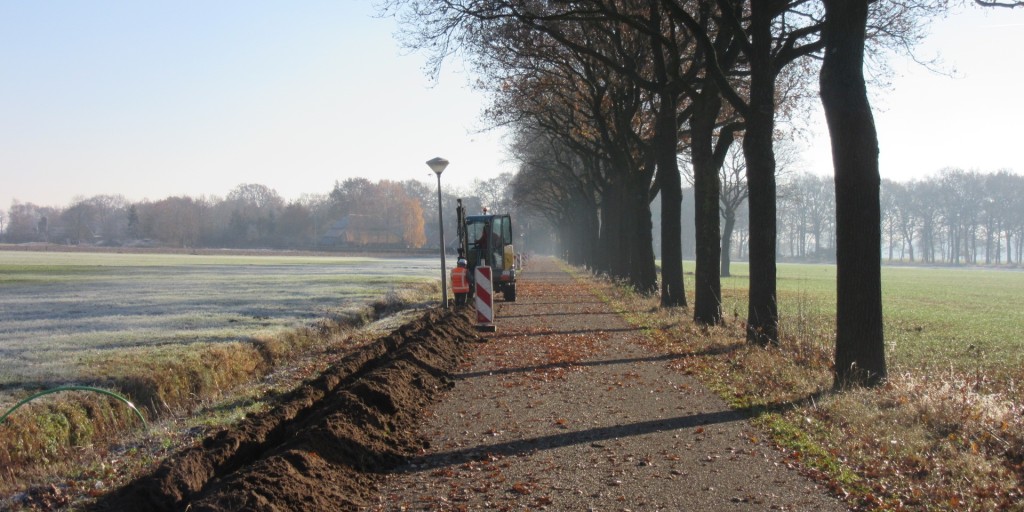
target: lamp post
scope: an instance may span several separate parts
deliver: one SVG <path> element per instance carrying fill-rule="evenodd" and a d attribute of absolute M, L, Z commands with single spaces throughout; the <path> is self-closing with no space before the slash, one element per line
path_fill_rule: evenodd
<path fill-rule="evenodd" d="M 440 157 L 437 157 L 425 162 L 437 176 L 438 186 L 438 205 L 439 227 L 440 245 L 441 269 L 442 308 L 448 308 L 446 277 L 445 250 L 444 241 L 442 207 L 441 182 L 441 175 L 450 162 Z"/>

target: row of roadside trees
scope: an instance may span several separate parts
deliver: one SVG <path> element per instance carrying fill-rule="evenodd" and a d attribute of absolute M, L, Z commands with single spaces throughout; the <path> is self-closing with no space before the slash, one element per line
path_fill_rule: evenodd
<path fill-rule="evenodd" d="M 819 95 L 828 121 L 835 169 L 838 288 L 835 386 L 880 383 L 886 376 L 881 312 L 878 144 L 864 78 L 865 54 L 873 47 L 910 47 L 920 35 L 919 22 L 945 6 L 942 2 L 803 1 L 683 0 L 537 2 L 532 0 L 392 0 L 386 5 L 405 22 L 408 47 L 429 51 L 438 65 L 452 53 L 462 53 L 477 71 L 494 102 L 488 113 L 495 122 L 516 128 L 516 151 L 522 163 L 515 186 L 517 200 L 547 214 L 570 247 L 570 259 L 625 280 L 642 293 L 658 290 L 652 247 L 651 200 L 660 197 L 661 302 L 665 307 L 686 305 L 682 274 L 682 188 L 679 158 L 682 153 L 692 169 L 695 207 L 696 261 L 693 319 L 700 324 L 721 324 L 720 169 L 732 143 L 742 144 L 746 172 L 750 280 L 746 324 L 750 343 L 778 344 L 778 299 L 776 291 L 777 191 L 775 145 L 777 120 L 800 110 L 801 102 Z"/>

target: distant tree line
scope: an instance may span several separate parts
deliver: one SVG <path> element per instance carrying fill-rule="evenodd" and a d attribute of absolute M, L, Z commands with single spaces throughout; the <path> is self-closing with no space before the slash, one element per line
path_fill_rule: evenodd
<path fill-rule="evenodd" d="M 1006 265 L 1021 265 L 1024 243 L 1024 177 L 1005 170 L 989 173 L 948 168 L 928 178 L 904 182 L 881 180 L 881 228 L 880 255 L 883 260 L 896 263 Z M 831 177 L 804 173 L 780 177 L 778 200 L 778 258 L 789 261 L 812 262 L 834 262 L 836 255 L 835 190 Z M 726 205 L 729 195 L 723 193 L 721 206 L 722 226 L 722 275 L 729 275 L 729 262 L 747 259 L 749 235 L 745 199 Z M 684 255 L 693 258 L 694 233 L 685 227 L 693 218 L 692 205 L 684 209 Z M 742 186 L 735 189 L 723 181 L 723 191 L 745 191 Z M 692 197 L 692 191 L 685 190 L 684 197 Z"/>
<path fill-rule="evenodd" d="M 935 178 L 907 183 L 883 182 L 882 193 L 883 215 L 883 248 L 889 260 L 930 263 L 975 264 L 1020 264 L 1024 253 L 1024 177 L 1005 170 L 990 174 L 946 168 Z"/>
<path fill-rule="evenodd" d="M 42 206 L 27 202 L 14 202 L 6 213 L 0 211 L 0 242 L 17 244 L 39 242 L 73 245 L 151 245 L 190 248 L 263 248 L 301 250 L 326 250 L 367 248 L 404 249 L 439 246 L 436 186 L 413 180 L 402 182 L 383 180 L 375 182 L 362 178 L 340 180 L 328 194 L 307 194 L 287 202 L 272 188 L 258 184 L 240 184 L 223 197 L 205 197 L 173 196 L 158 200 L 133 202 L 120 195 L 102 195 L 77 199 L 69 206 Z M 455 197 L 464 197 L 465 204 L 474 212 L 486 205 L 498 210 L 510 211 L 513 207 L 506 193 L 511 176 L 505 175 L 489 180 L 475 182 L 469 191 L 448 189 L 443 196 L 448 246 L 455 235 Z M 357 216 L 368 219 L 355 228 L 362 231 L 341 241 L 327 236 L 344 219 Z M 387 243 L 366 234 L 367 230 L 388 232 Z M 535 237 L 539 240 L 548 238 L 541 233 Z"/>

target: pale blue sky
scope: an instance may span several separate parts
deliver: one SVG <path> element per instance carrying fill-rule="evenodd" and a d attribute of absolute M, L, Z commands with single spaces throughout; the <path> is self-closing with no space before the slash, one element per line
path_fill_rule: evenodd
<path fill-rule="evenodd" d="M 1024 9 L 985 9 L 972 6 L 955 12 L 931 25 L 929 38 L 915 51 L 921 60 L 940 56 L 940 69 L 955 71 L 952 77 L 935 73 L 907 58 L 893 58 L 890 65 L 894 74 L 891 88 L 872 91 L 872 102 L 880 146 L 880 166 L 882 177 L 900 181 L 934 175 L 943 168 L 952 167 L 987 172 L 1008 169 L 1024 175 L 1024 156 L 1022 131 L 1017 120 L 1024 118 Z M 817 113 L 812 123 L 814 135 L 808 142 L 803 161 L 805 167 L 819 174 L 831 173 L 831 156 L 823 114 Z"/>
<path fill-rule="evenodd" d="M 475 176 L 490 177 L 510 168 L 504 161 L 500 134 L 477 134 L 483 99 L 467 86 L 464 70 L 453 64 L 435 87 L 423 73 L 424 55 L 405 55 L 394 41 L 395 22 L 374 18 L 371 3 L 342 0 L 287 2 L 249 1 L 134 1 L 66 2 L 0 0 L 0 209 L 8 209 L 12 199 L 46 205 L 69 203 L 75 195 L 122 194 L 131 199 L 159 199 L 175 194 L 223 196 L 239 183 L 262 183 L 278 190 L 286 198 L 331 191 L 334 181 L 351 176 L 437 181 L 424 162 L 439 155 L 452 162 L 442 178 L 446 184 L 468 185 Z"/>
<path fill-rule="evenodd" d="M 177 194 L 223 196 L 239 183 L 265 183 L 290 200 L 304 193 L 327 193 L 335 181 L 351 176 L 435 181 L 424 161 L 439 155 L 453 162 L 442 178 L 446 185 L 467 186 L 475 177 L 488 178 L 515 167 L 505 160 L 502 133 L 476 134 L 484 99 L 468 87 L 466 71 L 452 63 L 434 88 L 422 72 L 423 55 L 403 55 L 394 41 L 395 22 L 373 18 L 372 2 L 350 0 L 283 2 L 228 0 L 209 1 L 181 0 L 71 2 L 0 0 L 0 210 L 7 210 L 13 199 L 44 205 L 68 205 L 76 195 L 122 194 L 130 200 L 158 199 Z M 952 79 L 896 62 L 894 89 L 876 93 L 883 176 L 901 180 L 931 174 L 948 165 L 991 172 L 1002 167 L 1024 172 L 1020 129 L 1010 121 L 1024 118 L 1024 10 L 965 13 L 935 24 L 935 35 L 922 49 L 922 56 L 939 51 L 963 78 Z M 822 123 L 811 121 L 812 134 L 800 168 L 823 174 L 829 172 L 828 146 Z"/>

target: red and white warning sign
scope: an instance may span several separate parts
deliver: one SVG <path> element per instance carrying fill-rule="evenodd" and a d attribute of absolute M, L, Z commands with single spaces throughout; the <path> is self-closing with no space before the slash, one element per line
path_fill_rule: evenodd
<path fill-rule="evenodd" d="M 492 331 L 496 330 L 493 322 L 494 318 L 493 305 L 493 292 L 492 269 L 488 266 L 477 266 L 475 270 L 475 299 L 474 303 L 477 314 L 477 324 L 478 329 Z"/>

